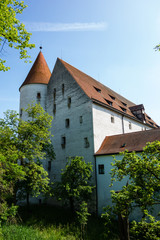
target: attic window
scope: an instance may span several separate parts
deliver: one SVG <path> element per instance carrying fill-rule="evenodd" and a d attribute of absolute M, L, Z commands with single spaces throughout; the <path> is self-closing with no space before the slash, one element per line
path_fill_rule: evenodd
<path fill-rule="evenodd" d="M 101 89 L 100 89 L 96 87 L 94 87 L 97 92 L 101 93 Z"/>
<path fill-rule="evenodd" d="M 127 104 L 123 102 L 120 102 L 125 106 L 127 106 Z"/>
<path fill-rule="evenodd" d="M 37 99 L 40 99 L 41 97 L 41 93 L 39 91 L 37 94 Z"/>
<path fill-rule="evenodd" d="M 106 99 L 105 100 L 111 107 L 112 105 L 114 103 Z"/>
<path fill-rule="evenodd" d="M 150 119 L 152 119 L 148 116 L 147 114 L 147 118 Z"/>
<path fill-rule="evenodd" d="M 120 107 L 122 110 L 122 111 L 126 112 L 126 109 L 120 106 Z"/>
<path fill-rule="evenodd" d="M 152 125 L 154 124 L 150 121 L 148 122 Z"/>
<path fill-rule="evenodd" d="M 114 101 L 115 99 L 115 97 L 111 95 L 109 95 Z"/>
<path fill-rule="evenodd" d="M 121 145 L 121 149 L 122 148 L 126 147 L 126 143 L 125 143 Z"/>

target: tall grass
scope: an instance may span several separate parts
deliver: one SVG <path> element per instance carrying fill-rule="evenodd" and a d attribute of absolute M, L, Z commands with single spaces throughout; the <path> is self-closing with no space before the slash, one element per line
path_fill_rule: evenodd
<path fill-rule="evenodd" d="M 0 240 L 79 240 L 81 235 L 80 231 L 80 227 L 75 220 L 74 216 L 66 209 L 59 207 L 50 206 L 44 205 L 32 205 L 29 210 L 25 207 L 19 208 L 18 218 L 19 220 L 16 225 L 2 225 L 2 233 L 0 237 Z M 105 229 L 104 225 L 103 220 L 95 216 L 91 216 L 89 219 L 88 224 L 86 229 L 85 240 L 106 240 L 105 233 Z M 114 238 L 117 239 L 119 238 Z"/>

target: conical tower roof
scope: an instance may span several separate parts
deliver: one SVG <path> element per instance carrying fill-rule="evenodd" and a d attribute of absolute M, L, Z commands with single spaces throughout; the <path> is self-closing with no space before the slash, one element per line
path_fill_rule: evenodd
<path fill-rule="evenodd" d="M 19 89 L 23 86 L 29 84 L 48 84 L 49 80 L 51 76 L 51 73 L 47 64 L 43 55 L 41 51 L 40 51 L 34 63 L 25 80 L 22 85 L 21 85 Z"/>

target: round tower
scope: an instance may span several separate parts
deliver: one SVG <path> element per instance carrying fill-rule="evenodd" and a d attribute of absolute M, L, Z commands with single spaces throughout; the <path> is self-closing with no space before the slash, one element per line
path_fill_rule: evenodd
<path fill-rule="evenodd" d="M 41 51 L 40 51 L 34 63 L 25 80 L 19 89 L 20 93 L 20 116 L 24 121 L 26 117 L 27 118 L 22 109 L 26 109 L 28 105 L 34 102 L 35 103 L 40 103 L 42 107 L 46 110 L 46 105 L 47 89 L 47 85 L 51 76 L 51 73 L 43 55 Z"/>

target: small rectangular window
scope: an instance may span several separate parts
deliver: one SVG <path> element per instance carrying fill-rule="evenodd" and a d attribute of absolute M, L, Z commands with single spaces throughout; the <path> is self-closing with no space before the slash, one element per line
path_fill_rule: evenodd
<path fill-rule="evenodd" d="M 52 170 L 51 169 L 51 161 L 49 159 L 48 164 L 48 171 Z"/>
<path fill-rule="evenodd" d="M 53 94 L 54 102 L 56 98 L 56 88 L 54 88 Z"/>
<path fill-rule="evenodd" d="M 81 116 L 80 115 L 79 120 L 80 124 L 84 123 L 83 122 L 83 117 Z"/>
<path fill-rule="evenodd" d="M 37 94 L 37 99 L 40 99 L 41 97 L 41 93 L 39 91 Z"/>
<path fill-rule="evenodd" d="M 114 123 L 115 121 L 114 117 L 115 116 L 111 115 L 111 123 Z"/>
<path fill-rule="evenodd" d="M 66 143 L 66 138 L 67 137 L 63 136 L 61 138 L 61 145 L 64 150 Z"/>
<path fill-rule="evenodd" d="M 104 174 L 105 173 L 104 170 L 104 164 L 99 164 L 98 167 L 98 173 L 100 174 Z"/>
<path fill-rule="evenodd" d="M 90 145 L 87 137 L 85 138 L 84 139 L 84 146 L 85 148 L 89 148 Z"/>
<path fill-rule="evenodd" d="M 22 117 L 23 109 L 20 109 L 20 117 Z"/>
<path fill-rule="evenodd" d="M 55 116 L 56 113 L 56 104 L 54 104 L 53 107 L 53 112 Z"/>
<path fill-rule="evenodd" d="M 68 108 L 70 108 L 71 104 L 71 97 L 68 97 Z"/>
<path fill-rule="evenodd" d="M 132 125 L 130 121 L 129 124 L 129 129 L 132 129 Z"/>
<path fill-rule="evenodd" d="M 62 93 L 64 96 L 64 84 L 62 84 Z"/>
<path fill-rule="evenodd" d="M 67 128 L 69 128 L 70 124 L 70 119 L 66 119 L 65 122 L 66 129 Z"/>

